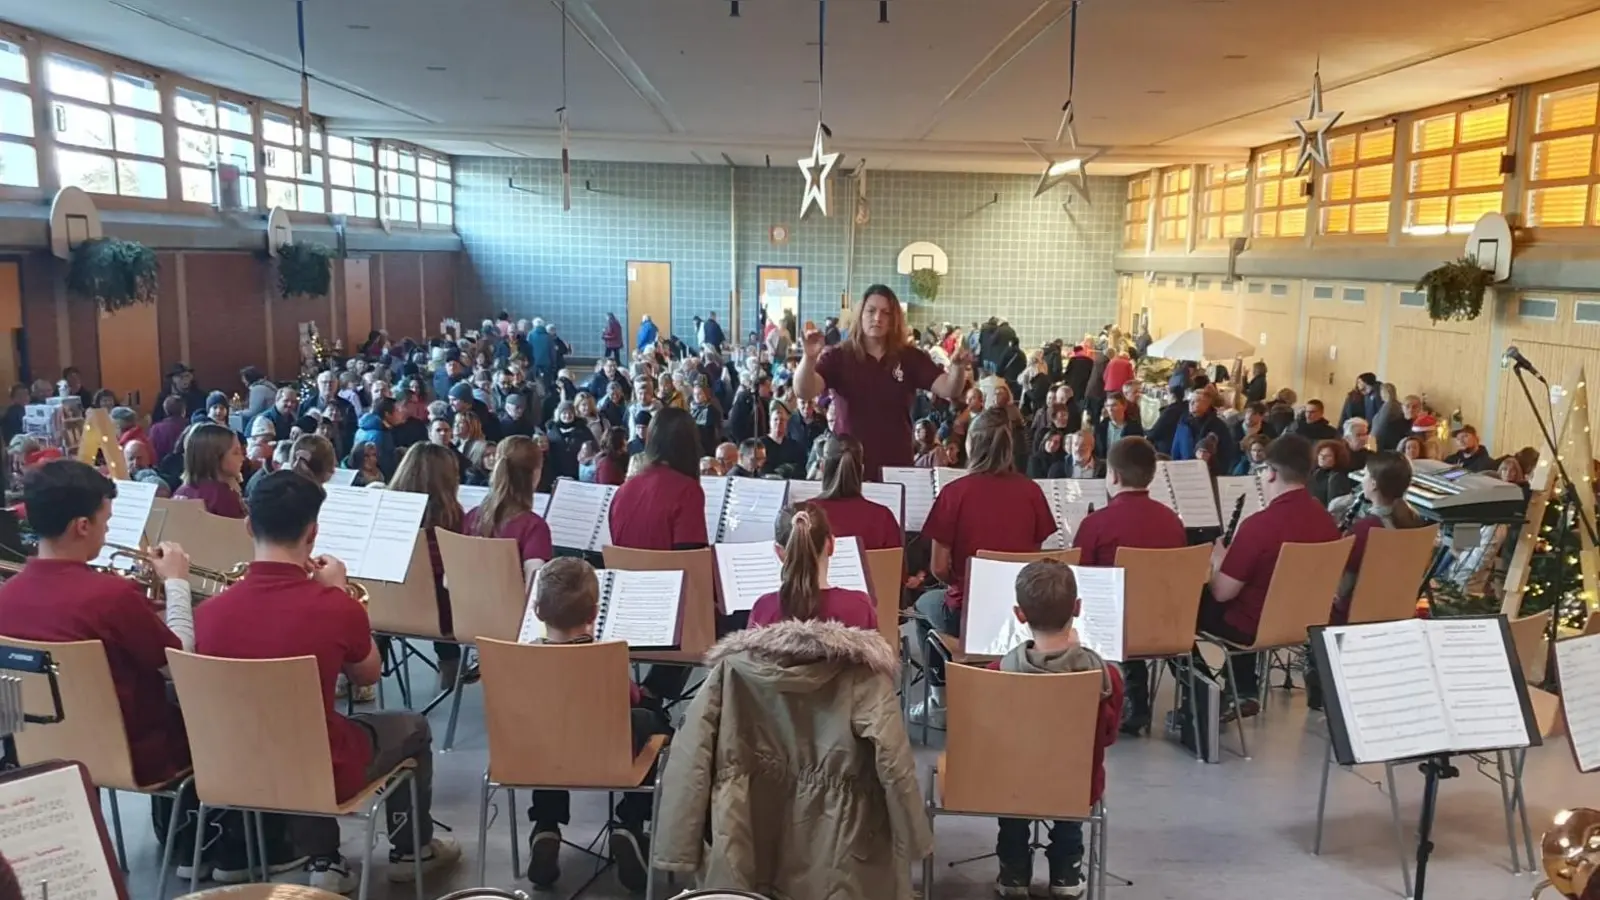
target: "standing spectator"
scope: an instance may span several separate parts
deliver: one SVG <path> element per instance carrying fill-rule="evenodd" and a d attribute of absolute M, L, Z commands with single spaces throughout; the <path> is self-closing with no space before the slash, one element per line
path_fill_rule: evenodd
<path fill-rule="evenodd" d="M 1339 420 L 1357 417 L 1363 418 L 1370 422 L 1377 420 L 1383 400 L 1380 391 L 1380 382 L 1374 373 L 1366 372 L 1359 375 L 1355 386 L 1347 396 Z"/>
<path fill-rule="evenodd" d="M 1252 403 L 1259 403 L 1264 402 L 1267 395 L 1267 367 L 1264 361 L 1258 360 L 1252 364 L 1249 377 L 1243 387 L 1243 393 L 1246 401 Z"/>
<path fill-rule="evenodd" d="M 167 396 L 178 396 L 183 398 L 186 409 L 192 413 L 206 409 L 207 394 L 195 384 L 192 368 L 181 362 L 174 365 L 167 373 L 167 385 L 156 399 L 151 421 L 158 421 L 164 416 L 163 403 Z"/>
<path fill-rule="evenodd" d="M 654 345 L 658 337 L 658 329 L 649 314 L 644 314 L 639 325 L 636 343 L 636 351 L 642 353 Z"/>
<path fill-rule="evenodd" d="M 704 338 L 701 343 L 701 350 L 708 346 L 719 350 L 726 339 L 722 328 L 716 317 L 716 311 L 710 311 L 704 326 Z"/>
<path fill-rule="evenodd" d="M 91 409 L 93 396 L 83 383 L 80 371 L 76 366 L 69 366 L 63 369 L 62 378 L 65 383 L 67 395 L 78 397 L 82 403 L 85 410 Z"/>
<path fill-rule="evenodd" d="M 624 340 L 622 326 L 615 314 L 608 312 L 606 323 L 601 334 L 605 357 L 620 363 Z"/>

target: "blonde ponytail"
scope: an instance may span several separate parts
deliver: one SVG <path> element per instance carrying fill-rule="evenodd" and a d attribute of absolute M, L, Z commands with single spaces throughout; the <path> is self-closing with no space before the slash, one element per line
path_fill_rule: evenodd
<path fill-rule="evenodd" d="M 784 509 L 779 518 L 775 537 L 784 549 L 779 592 L 780 606 L 786 619 L 809 620 L 817 616 L 822 589 L 821 576 L 823 557 L 832 532 L 822 509 L 808 502 Z"/>

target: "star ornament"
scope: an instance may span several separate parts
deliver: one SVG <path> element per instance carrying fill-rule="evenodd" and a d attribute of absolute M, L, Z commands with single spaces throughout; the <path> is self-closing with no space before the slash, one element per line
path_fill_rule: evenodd
<path fill-rule="evenodd" d="M 1343 111 L 1325 112 L 1323 106 L 1320 72 L 1314 74 L 1310 98 L 1310 107 L 1306 117 L 1292 120 L 1299 134 L 1298 158 L 1293 175 L 1300 176 L 1313 160 L 1325 169 L 1328 165 L 1327 134 L 1342 117 Z"/>
<path fill-rule="evenodd" d="M 1055 142 L 1024 138 L 1023 143 L 1040 158 L 1044 165 L 1033 195 L 1035 199 L 1065 182 L 1087 202 L 1089 198 L 1086 167 L 1089 163 L 1104 153 L 1104 148 L 1081 146 L 1074 140 L 1064 147 Z"/>
<path fill-rule="evenodd" d="M 816 131 L 811 156 L 797 160 L 798 165 L 805 178 L 805 187 L 802 200 L 800 214 L 802 219 L 814 203 L 823 216 L 828 216 L 828 180 L 840 156 L 838 153 L 826 153 L 824 145 L 824 127 L 820 121 Z"/>

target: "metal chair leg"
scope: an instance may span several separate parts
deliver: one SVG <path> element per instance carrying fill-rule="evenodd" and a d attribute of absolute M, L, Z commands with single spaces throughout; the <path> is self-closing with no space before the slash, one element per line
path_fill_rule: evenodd
<path fill-rule="evenodd" d="M 486 767 L 483 775 L 480 793 L 478 841 L 477 845 L 478 869 L 476 883 L 482 885 L 486 884 L 488 810 L 491 793 L 491 788 L 488 768 Z"/>
<path fill-rule="evenodd" d="M 662 774 L 665 768 L 667 755 L 671 747 L 661 749 L 655 766 L 656 774 L 651 791 L 652 813 L 650 825 L 652 842 L 655 836 L 659 816 L 662 793 Z M 648 856 L 645 861 L 647 873 L 645 900 L 654 900 L 656 879 L 656 870 Z"/>
<path fill-rule="evenodd" d="M 513 869 L 515 877 L 521 877 L 522 871 L 522 866 L 520 862 L 520 842 L 518 836 L 518 821 L 520 812 L 517 808 L 515 789 L 505 788 L 506 794 L 507 812 L 511 841 Z"/>
<path fill-rule="evenodd" d="M 411 804 L 409 817 L 411 826 L 412 838 L 413 875 L 415 882 L 416 900 L 424 900 L 423 871 L 423 848 L 421 844 L 421 827 L 419 813 L 419 790 L 415 776 L 407 778 Z M 480 842 L 483 833 L 480 828 Z M 378 812 L 374 807 L 374 817 Z"/>
<path fill-rule="evenodd" d="M 1232 697 L 1237 730 L 1241 745 L 1241 756 L 1245 759 L 1250 759 L 1244 728 L 1241 701 L 1236 683 L 1236 673 L 1234 667 L 1234 656 L 1225 649 L 1223 653 L 1229 691 Z M 1197 738 L 1196 745 L 1200 744 Z"/>
<path fill-rule="evenodd" d="M 469 659 L 467 648 L 462 646 L 462 655 L 458 663 L 453 686 L 450 710 L 443 747 L 444 752 L 452 750 L 460 710 L 462 687 L 462 680 L 468 667 Z"/>
<path fill-rule="evenodd" d="M 248 880 L 253 882 L 257 876 L 258 870 L 258 849 L 255 837 L 254 819 L 251 812 L 239 809 L 246 855 L 246 876 Z"/>
<path fill-rule="evenodd" d="M 1405 838 L 1405 832 L 1401 822 L 1398 797 L 1395 786 L 1393 763 L 1384 763 L 1392 816 L 1392 821 L 1395 832 L 1396 848 L 1402 871 L 1404 893 L 1405 897 L 1412 897 L 1412 883 L 1410 869 L 1409 854 L 1412 850 Z"/>
<path fill-rule="evenodd" d="M 1505 751 L 1496 751 L 1497 781 L 1501 792 L 1507 839 L 1513 874 L 1520 874 L 1521 868 L 1514 821 L 1514 801 L 1505 760 Z M 1533 868 L 1534 863 L 1531 857 L 1528 861 L 1530 872 Z"/>
<path fill-rule="evenodd" d="M 1322 772 L 1312 853 L 1319 856 L 1324 828 L 1324 819 L 1328 787 L 1333 759 L 1331 737 L 1326 748 Z"/>
<path fill-rule="evenodd" d="M 935 840 L 934 844 L 935 850 L 930 852 L 923 860 L 922 885 L 922 900 L 933 900 L 934 863 L 937 844 Z M 930 834 L 933 833 L 936 820 L 936 815 L 934 811 L 934 792 L 937 779 L 937 765 L 930 770 L 925 792 L 925 806 L 929 820 Z"/>
<path fill-rule="evenodd" d="M 368 811 L 366 832 L 363 857 L 357 895 L 357 900 L 367 900 L 370 883 L 377 838 L 376 827 L 379 816 L 378 805 L 374 804 Z"/>
<path fill-rule="evenodd" d="M 1183 660 L 1188 689 L 1187 698 L 1188 716 L 1193 739 L 1196 761 L 1205 762 L 1199 732 L 1201 725 L 1198 716 L 1198 704 L 1195 687 L 1194 661 L 1192 657 Z"/>
<path fill-rule="evenodd" d="M 1526 749 L 1513 750 L 1513 797 L 1520 814 L 1521 827 L 1530 870 L 1533 870 L 1534 848 L 1527 807 L 1523 790 L 1523 773 L 1526 756 Z"/>
<path fill-rule="evenodd" d="M 198 889 L 199 877 L 205 833 L 206 813 L 206 805 L 202 802 L 197 802 L 197 821 L 193 843 L 191 877 L 189 892 L 194 894 Z"/>
<path fill-rule="evenodd" d="M 166 830 L 166 838 L 164 844 L 156 894 L 156 900 L 166 900 L 169 871 L 174 864 L 175 842 L 182 811 L 182 799 L 186 787 L 192 783 L 192 776 L 180 782 L 175 790 Z M 196 829 L 195 842 L 200 841 L 200 829 Z"/>
<path fill-rule="evenodd" d="M 254 812 L 254 827 L 258 850 L 258 857 L 263 882 L 270 882 L 272 877 L 271 866 L 267 851 L 267 842 L 265 833 L 263 813 Z"/>
<path fill-rule="evenodd" d="M 107 789 L 111 813 L 118 865 L 121 870 L 125 874 L 129 871 L 120 814 L 117 790 Z"/>

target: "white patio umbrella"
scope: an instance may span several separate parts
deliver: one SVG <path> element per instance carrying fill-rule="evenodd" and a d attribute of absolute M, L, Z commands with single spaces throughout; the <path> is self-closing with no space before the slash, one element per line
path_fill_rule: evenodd
<path fill-rule="evenodd" d="M 1147 349 L 1147 355 L 1166 359 L 1199 361 L 1216 360 L 1230 360 L 1236 357 L 1254 354 L 1256 347 L 1243 339 L 1226 331 L 1201 326 L 1184 330 L 1152 342 Z"/>

